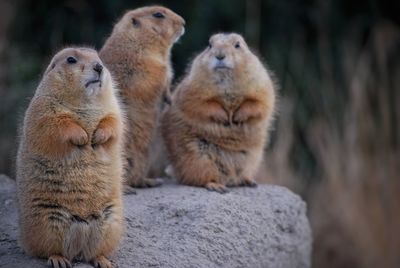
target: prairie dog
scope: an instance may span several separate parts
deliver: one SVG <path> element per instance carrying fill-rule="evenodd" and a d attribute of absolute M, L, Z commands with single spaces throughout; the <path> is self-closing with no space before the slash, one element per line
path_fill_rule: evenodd
<path fill-rule="evenodd" d="M 240 185 L 255 186 L 254 176 L 262 159 L 263 151 L 267 138 L 268 128 L 273 117 L 275 106 L 275 94 L 274 85 L 266 69 L 259 60 L 249 49 L 245 41 L 239 34 L 215 34 L 209 40 L 209 46 L 194 59 L 190 71 L 179 85 L 173 95 L 171 107 L 167 108 L 161 119 L 162 133 L 173 172 L 179 182 L 186 185 L 200 186 L 223 193 L 227 191 L 226 186 L 236 186 Z"/>
<path fill-rule="evenodd" d="M 119 85 L 121 99 L 127 112 L 127 127 L 125 147 L 126 151 L 126 166 L 125 175 L 128 185 L 134 187 L 148 187 L 157 186 L 162 183 L 162 179 L 153 179 L 147 178 L 149 155 L 149 149 L 154 133 L 159 115 L 162 96 L 167 99 L 172 76 L 172 70 L 170 62 L 170 52 L 173 45 L 183 34 L 185 21 L 181 17 L 165 7 L 157 6 L 151 6 L 128 11 L 115 26 L 110 36 L 99 53 L 101 58 Z"/>
<path fill-rule="evenodd" d="M 47 258 L 50 266 L 57 267 L 72 267 L 71 262 L 75 259 L 91 262 L 95 267 L 113 267 L 107 257 L 116 249 L 124 229 L 121 194 L 122 190 L 123 161 L 122 156 L 123 114 L 117 101 L 115 89 L 109 71 L 104 67 L 96 52 L 88 48 L 66 48 L 56 54 L 45 72 L 25 114 L 20 144 L 17 159 L 17 188 L 20 218 L 20 239 L 23 249 L 30 255 Z"/>

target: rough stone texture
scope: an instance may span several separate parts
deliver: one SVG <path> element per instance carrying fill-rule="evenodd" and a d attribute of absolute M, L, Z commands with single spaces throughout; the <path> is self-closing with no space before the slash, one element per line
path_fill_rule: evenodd
<path fill-rule="evenodd" d="M 236 188 L 224 195 L 199 188 L 180 186 L 170 183 L 159 188 L 138 190 L 136 195 L 125 196 L 126 233 L 119 249 L 111 259 L 115 267 L 251 267 L 287 268 L 310 267 L 311 243 L 311 233 L 306 214 L 306 205 L 298 196 L 283 187 L 262 185 L 257 188 Z M 0 267 L 46 267 L 46 261 L 26 256 L 19 247 L 17 241 L 17 219 L 14 182 L 4 176 L 0 176 Z M 73 265 L 75 267 L 91 267 L 82 263 Z"/>

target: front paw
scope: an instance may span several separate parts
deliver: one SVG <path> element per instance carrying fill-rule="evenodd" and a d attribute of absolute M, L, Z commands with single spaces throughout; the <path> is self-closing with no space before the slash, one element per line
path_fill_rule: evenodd
<path fill-rule="evenodd" d="M 87 133 L 81 128 L 77 128 L 73 130 L 72 130 L 70 134 L 70 139 L 71 143 L 77 146 L 83 146 L 87 144 L 89 139 Z"/>
<path fill-rule="evenodd" d="M 250 116 L 246 114 L 241 112 L 236 112 L 233 116 L 232 123 L 235 125 L 239 125 L 249 120 Z"/>
<path fill-rule="evenodd" d="M 93 135 L 92 142 L 92 146 L 94 146 L 104 144 L 108 142 L 111 139 L 112 135 L 112 131 L 109 129 L 97 128 L 99 129 L 96 129 Z"/>
<path fill-rule="evenodd" d="M 230 125 L 229 124 L 229 120 L 227 116 L 223 115 L 214 115 L 210 117 L 210 118 L 212 122 L 226 126 Z"/>
<path fill-rule="evenodd" d="M 265 107 L 262 106 L 258 101 L 254 100 L 245 100 L 240 106 L 233 114 L 233 116 L 232 120 L 234 124 L 242 124 L 250 121 L 251 120 L 258 120 L 262 118 L 264 113 Z"/>

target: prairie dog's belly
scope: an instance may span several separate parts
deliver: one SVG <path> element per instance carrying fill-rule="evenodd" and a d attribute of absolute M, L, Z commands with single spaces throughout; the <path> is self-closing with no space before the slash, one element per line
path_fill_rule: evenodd
<path fill-rule="evenodd" d="M 229 186 L 234 186 L 240 184 L 244 178 L 248 178 L 254 176 L 254 173 L 257 169 L 262 158 L 263 147 L 257 148 L 250 148 L 246 149 L 234 150 L 227 149 L 212 143 L 208 141 L 200 140 L 200 155 L 202 154 L 210 159 L 216 166 L 220 175 L 219 179 L 222 184 Z"/>
<path fill-rule="evenodd" d="M 220 167 L 221 171 L 227 175 L 233 175 L 237 172 L 231 168 L 245 163 L 247 158 L 251 151 L 243 149 L 238 150 L 234 150 L 221 146 L 206 138 L 197 136 L 196 138 L 194 135 L 193 140 L 194 144 L 198 147 L 198 151 L 200 155 L 206 156 L 214 162 Z"/>
<path fill-rule="evenodd" d="M 253 176 L 254 170 L 258 167 L 259 159 L 261 159 L 265 141 L 266 130 L 261 123 L 260 125 L 244 126 L 236 126 L 232 128 L 228 127 L 219 127 L 217 130 L 212 128 L 199 131 L 191 126 L 186 129 L 191 132 L 190 136 L 192 141 L 198 148 L 199 154 L 209 158 L 216 166 L 221 175 L 220 179 L 223 184 L 228 185 L 237 185 L 245 177 L 249 177 Z M 194 145 L 188 145 L 191 147 Z"/>
<path fill-rule="evenodd" d="M 112 187 L 117 184 L 109 182 L 110 179 L 119 180 L 117 174 L 112 169 L 113 161 L 103 161 L 94 157 L 94 151 L 92 157 L 82 157 L 70 162 L 66 161 L 64 162 L 52 161 L 44 158 L 38 157 L 31 158 L 28 165 L 25 169 L 32 171 L 30 175 L 26 173 L 25 181 L 27 197 L 26 201 L 34 206 L 33 201 L 40 200 L 43 204 L 62 206 L 71 213 L 78 214 L 84 217 L 101 210 L 116 189 Z"/>

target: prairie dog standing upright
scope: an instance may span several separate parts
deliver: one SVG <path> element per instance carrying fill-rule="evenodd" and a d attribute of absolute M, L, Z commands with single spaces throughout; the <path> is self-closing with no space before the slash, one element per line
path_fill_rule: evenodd
<path fill-rule="evenodd" d="M 107 268 L 112 266 L 107 258 L 116 248 L 123 232 L 122 187 L 123 160 L 122 155 L 123 115 L 118 104 L 110 73 L 103 66 L 95 50 L 84 48 L 66 48 L 55 55 L 46 71 L 26 112 L 17 159 L 17 183 L 20 219 L 20 239 L 23 249 L 30 255 L 47 258 L 50 265 L 54 267 L 71 267 L 71 263 L 75 258 L 91 263 L 96 267 Z"/>
<path fill-rule="evenodd" d="M 242 37 L 237 34 L 216 34 L 210 38 L 208 47 L 194 59 L 190 71 L 174 92 L 171 106 L 167 108 L 161 120 L 162 128 L 162 133 L 174 174 L 179 182 L 183 184 L 205 187 L 210 190 L 221 192 L 227 192 L 226 186 L 233 186 L 242 185 L 255 186 L 254 176 L 262 159 L 263 151 L 267 138 L 268 129 L 274 113 L 275 101 L 274 85 L 266 69 L 255 55 L 250 51 Z"/>
<path fill-rule="evenodd" d="M 137 9 L 127 12 L 115 26 L 111 35 L 105 43 L 99 54 L 101 58 L 115 79 L 120 89 L 121 100 L 127 112 L 127 128 L 125 146 L 127 163 L 125 173 L 127 184 L 133 187 L 150 187 L 160 185 L 163 180 L 147 178 L 149 155 L 149 149 L 157 123 L 162 95 L 167 97 L 172 77 L 172 70 L 170 62 L 170 52 L 173 45 L 184 32 L 185 21 L 179 16 L 167 8 L 159 6 L 151 6 Z"/>

